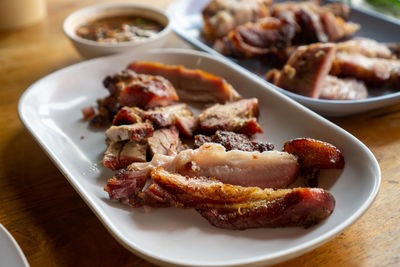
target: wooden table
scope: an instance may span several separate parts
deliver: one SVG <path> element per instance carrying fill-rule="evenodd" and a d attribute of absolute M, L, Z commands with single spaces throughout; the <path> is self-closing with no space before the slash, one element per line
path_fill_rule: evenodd
<path fill-rule="evenodd" d="M 115 241 L 41 149 L 18 119 L 17 106 L 19 98 L 26 88 L 36 80 L 58 69 L 83 60 L 77 53 L 62 32 L 62 23 L 65 17 L 75 9 L 98 2 L 94 0 L 49 0 L 48 5 L 48 16 L 41 23 L 19 30 L 0 32 L 0 117 L 0 216 L 0 223 L 4 225 L 17 240 L 32 266 L 154 266 L 128 251 Z M 382 183 L 378 196 L 365 214 L 342 234 L 324 245 L 308 253 L 277 266 L 400 266 L 400 211 L 399 207 L 400 193 L 400 104 L 359 115 L 332 120 L 364 142 L 372 151 L 378 160 L 382 170 Z M 141 0 L 143 3 L 164 8 L 172 1 Z M 172 35 L 168 46 L 191 47 Z"/>

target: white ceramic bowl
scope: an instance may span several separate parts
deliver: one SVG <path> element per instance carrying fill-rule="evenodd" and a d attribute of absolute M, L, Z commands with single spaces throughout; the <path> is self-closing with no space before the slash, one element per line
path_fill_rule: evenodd
<path fill-rule="evenodd" d="M 164 13 L 165 12 L 149 7 L 127 3 L 106 3 L 104 4 L 92 5 L 76 11 L 68 16 L 64 21 L 63 28 L 64 32 L 72 42 L 79 53 L 86 58 L 90 58 L 125 52 L 140 51 L 162 47 L 165 43 L 171 30 L 169 19 Z M 155 20 L 165 27 L 156 35 L 152 37 L 137 41 L 116 43 L 116 44 L 101 43 L 79 37 L 76 33 L 76 28 L 90 20 L 116 16 L 125 16 L 127 15 L 138 16 Z"/>

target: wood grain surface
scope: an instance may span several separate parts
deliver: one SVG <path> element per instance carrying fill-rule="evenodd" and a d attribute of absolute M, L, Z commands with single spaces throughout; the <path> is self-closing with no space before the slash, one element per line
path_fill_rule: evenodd
<path fill-rule="evenodd" d="M 83 60 L 77 53 L 62 32 L 62 23 L 67 15 L 78 8 L 100 2 L 92 0 L 51 0 L 47 2 L 48 16 L 40 23 L 21 29 L 9 31 L 0 31 L 0 138 L 0 223 L 6 227 L 19 243 L 31 266 L 153 266 L 152 264 L 134 255 L 121 246 L 109 233 L 65 179 L 19 121 L 17 110 L 19 97 L 30 84 L 53 71 Z M 400 104 L 355 116 L 330 119 L 357 137 L 369 147 L 379 162 L 382 172 L 382 184 L 377 197 L 371 206 L 363 216 L 336 238 L 322 246 L 306 254 L 275 266 L 400 266 Z M 171 1 L 144 0 L 134 1 L 165 9 Z M 167 46 L 176 47 L 191 47 L 172 34 Z"/>

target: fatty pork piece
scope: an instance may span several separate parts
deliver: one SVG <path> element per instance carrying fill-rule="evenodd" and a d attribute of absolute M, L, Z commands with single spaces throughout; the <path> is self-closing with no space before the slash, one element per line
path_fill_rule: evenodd
<path fill-rule="evenodd" d="M 199 131 L 206 134 L 213 134 L 218 130 L 231 131 L 246 134 L 250 136 L 256 133 L 260 133 L 263 131 L 257 121 L 256 116 L 258 116 L 258 101 L 255 97 L 249 99 L 243 99 L 235 102 L 231 102 L 224 104 L 216 104 L 206 109 L 197 117 L 199 122 Z"/>
<path fill-rule="evenodd" d="M 236 150 L 228 151 L 221 145 L 212 143 L 206 143 L 196 150 L 188 149 L 180 152 L 175 157 L 155 154 L 151 162 L 147 163 L 133 163 L 109 180 L 105 189 L 108 192 L 111 199 L 117 199 L 123 202 L 128 202 L 132 205 L 136 205 L 142 201 L 135 195 L 120 194 L 120 192 L 133 192 L 141 191 L 143 188 L 127 189 L 122 188 L 127 185 L 144 185 L 149 176 L 151 170 L 160 166 L 171 172 L 194 177 L 200 176 L 213 177 L 224 183 L 233 184 L 244 186 L 257 186 L 263 188 L 281 188 L 285 187 L 296 179 L 299 167 L 297 161 L 297 157 L 289 153 L 276 151 L 250 152 Z M 130 182 L 129 179 L 138 179 L 138 182 Z"/>
<path fill-rule="evenodd" d="M 157 106 L 165 106 L 179 99 L 174 87 L 165 77 L 142 74 L 138 74 L 130 70 L 125 70 L 112 76 L 107 76 L 103 82 L 103 85 L 109 90 L 110 94 L 118 100 L 121 106 L 136 106 L 142 108 L 149 108 Z"/>
<path fill-rule="evenodd" d="M 185 148 L 179 137 L 179 130 L 174 126 L 158 129 L 154 131 L 152 135 L 139 141 L 115 141 L 110 143 L 104 155 L 103 161 L 103 165 L 112 170 L 117 170 L 125 168 L 133 162 L 145 162 L 153 157 L 153 155 L 157 154 L 173 156 L 177 154 Z"/>
<path fill-rule="evenodd" d="M 136 123 L 134 124 L 126 125 L 112 126 L 108 129 L 106 131 L 106 137 L 112 142 L 124 141 L 129 140 L 140 141 L 153 135 L 154 129 L 151 123 Z"/>
<path fill-rule="evenodd" d="M 194 178 L 168 172 L 161 167 L 151 171 L 151 184 L 143 193 L 139 193 L 144 200 L 151 205 L 161 205 L 166 206 L 170 205 L 181 208 L 194 208 L 215 227 L 237 230 L 242 230 L 250 228 L 269 227 L 285 227 L 298 226 L 309 227 L 325 219 L 333 212 L 335 205 L 334 197 L 329 192 L 319 188 L 302 188 L 273 190 L 273 189 L 262 189 L 258 187 L 244 187 L 222 183 L 212 178 L 198 177 Z"/>
<path fill-rule="evenodd" d="M 222 37 L 237 26 L 249 22 L 254 22 L 261 18 L 269 15 L 269 6 L 272 1 L 270 0 L 211 0 L 205 7 L 202 12 L 202 15 L 204 24 L 203 33 L 206 38 L 213 40 L 213 39 Z"/>
<path fill-rule="evenodd" d="M 240 99 L 241 97 L 232 86 L 223 79 L 222 78 L 201 70 L 188 69 L 180 65 L 165 65 L 160 63 L 152 62 L 138 61 L 130 64 L 127 68 L 136 72 L 139 73 L 162 76 L 171 82 L 175 88 L 181 100 L 206 103 L 212 103 L 216 102 L 223 103 Z"/>
<path fill-rule="evenodd" d="M 261 152 L 273 150 L 274 149 L 274 145 L 270 143 L 265 142 L 261 142 L 251 141 L 247 135 L 226 131 L 217 131 L 214 135 L 210 136 L 201 135 L 195 135 L 194 148 L 198 148 L 206 143 L 216 143 L 220 144 L 225 147 L 226 151 L 234 150 L 247 151 L 251 152 L 253 151 L 257 151 Z"/>
<path fill-rule="evenodd" d="M 368 38 L 357 37 L 347 41 L 343 42 L 336 43 L 336 53 L 347 53 L 352 54 L 354 53 L 363 55 L 367 57 L 374 58 L 382 58 L 391 59 L 396 58 L 395 54 L 389 49 L 387 45 Z"/>
<path fill-rule="evenodd" d="M 253 23 L 248 23 L 237 27 L 233 30 L 225 37 L 216 41 L 213 48 L 217 51 L 228 56 L 233 56 L 237 58 L 252 58 L 270 55 L 270 54 L 278 56 L 283 53 L 286 58 L 289 51 L 286 48 L 291 46 L 294 37 L 296 32 L 296 23 L 290 20 L 268 17 Z"/>
<path fill-rule="evenodd" d="M 156 154 L 174 156 L 176 155 L 185 148 L 179 138 L 179 130 L 174 126 L 167 128 L 163 128 L 155 130 L 152 136 L 147 139 L 147 142 L 149 146 L 149 150 L 152 158 Z"/>
<path fill-rule="evenodd" d="M 194 131 L 197 126 L 197 121 L 193 114 L 187 106 L 186 104 L 175 104 L 162 107 L 156 107 L 151 109 L 145 110 L 135 107 L 122 107 L 114 118 L 113 123 L 115 125 L 131 124 L 144 121 L 150 121 L 155 128 L 168 127 L 174 125 L 176 125 L 184 136 L 192 136 Z"/>
<path fill-rule="evenodd" d="M 369 84 L 377 86 L 388 86 L 396 89 L 400 89 L 400 59 L 373 58 L 367 57 L 361 54 L 353 53 L 348 53 L 338 52 L 332 65 L 331 74 L 336 76 L 351 77 L 361 80 Z"/>
<path fill-rule="evenodd" d="M 276 4 L 272 6 L 271 11 L 272 16 L 280 18 L 289 16 L 293 17 L 299 27 L 294 42 L 298 44 L 306 44 L 316 42 L 336 42 L 355 33 L 360 27 L 357 23 L 347 22 L 342 18 L 347 17 L 349 10 L 343 3 L 340 8 L 340 4 L 321 6 L 313 1 L 301 1 L 299 2 L 288 2 Z"/>
<path fill-rule="evenodd" d="M 117 170 L 125 168 L 129 165 L 134 162 L 146 162 L 146 158 L 147 144 L 145 143 L 133 141 L 127 141 L 125 142 L 111 142 L 108 147 L 104 155 L 103 160 L 103 165 L 108 168 L 112 170 Z"/>
<path fill-rule="evenodd" d="M 274 75 L 268 74 L 267 75 L 271 81 L 271 76 L 273 76 L 272 80 L 278 86 L 294 93 L 314 98 L 319 98 L 322 89 L 322 85 L 331 68 L 335 52 L 335 46 L 332 44 L 323 44 L 318 43 L 299 47 L 298 47 L 289 59 L 278 76 L 274 72 Z"/>
<path fill-rule="evenodd" d="M 297 138 L 284 143 L 283 151 L 297 156 L 300 166 L 300 170 L 305 180 L 305 185 L 312 187 L 318 186 L 319 173 L 320 169 L 343 169 L 345 164 L 344 158 L 342 152 L 334 146 L 328 143 L 313 139 L 307 138 Z"/>
<path fill-rule="evenodd" d="M 322 87 L 320 96 L 319 97 L 320 99 L 339 100 L 357 100 L 364 99 L 368 97 L 368 90 L 364 83 L 355 79 L 347 78 L 341 79 L 331 75 L 327 75 L 324 80 L 321 87 Z"/>

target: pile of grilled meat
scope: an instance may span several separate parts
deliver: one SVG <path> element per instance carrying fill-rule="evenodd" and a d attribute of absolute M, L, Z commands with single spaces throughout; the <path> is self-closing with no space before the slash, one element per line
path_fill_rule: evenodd
<path fill-rule="evenodd" d="M 349 38 L 360 29 L 360 25 L 347 21 L 350 10 L 345 3 L 332 3 L 320 6 L 319 1 L 286 2 L 273 4 L 271 0 L 212 0 L 204 9 L 202 13 L 204 22 L 203 35 L 212 44 L 214 49 L 227 56 L 238 58 L 251 58 L 260 61 L 269 67 L 282 69 L 273 69 L 265 75 L 267 80 L 284 89 L 307 97 L 335 100 L 354 100 L 365 99 L 373 91 L 379 94 L 400 90 L 400 62 L 399 58 L 400 45 L 396 44 L 378 43 L 377 41 L 365 38 Z"/>
<path fill-rule="evenodd" d="M 204 71 L 187 69 L 182 66 L 165 65 L 152 62 L 134 62 L 121 72 L 105 78 L 104 85 L 110 93 L 106 98 L 99 100 L 97 110 L 91 107 L 83 110 L 84 117 L 92 127 L 108 127 L 105 133 L 108 146 L 103 159 L 103 165 L 116 172 L 105 187 L 111 199 L 133 206 L 193 208 L 216 227 L 231 229 L 243 229 L 261 227 L 311 226 L 326 218 L 334 211 L 335 199 L 328 191 L 316 187 L 320 169 L 344 169 L 344 159 L 341 152 L 332 145 L 321 141 L 305 138 L 290 140 L 283 145 L 282 151 L 275 150 L 271 143 L 254 141 L 253 136 L 263 131 L 258 122 L 258 102 L 257 98 L 243 99 L 235 89 L 223 79 Z M 187 105 L 179 99 L 188 102 L 204 103 L 204 108 L 196 117 Z M 307 188 L 287 188 L 300 176 L 305 177 Z"/>

